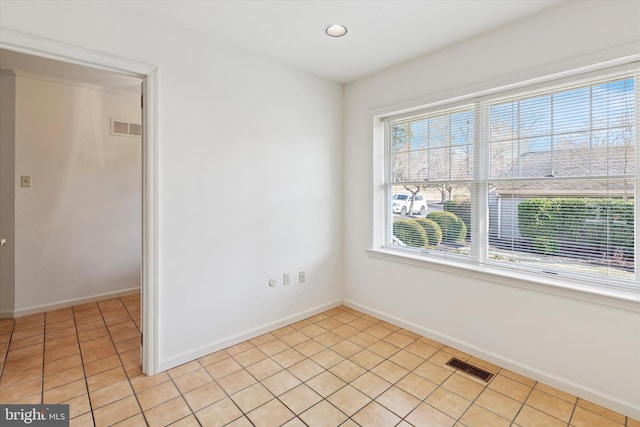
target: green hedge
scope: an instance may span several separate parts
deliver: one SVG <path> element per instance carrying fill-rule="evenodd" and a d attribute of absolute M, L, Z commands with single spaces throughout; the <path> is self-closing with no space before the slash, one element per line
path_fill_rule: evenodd
<path fill-rule="evenodd" d="M 560 246 L 567 246 L 585 253 L 623 254 L 632 257 L 634 246 L 634 201 L 588 198 L 530 198 L 521 202 L 518 207 L 518 219 L 519 229 L 522 236 L 531 239 L 535 249 L 541 252 L 553 254 L 559 251 Z"/>
<path fill-rule="evenodd" d="M 441 243 L 442 239 L 442 231 L 439 225 L 435 221 L 425 218 L 417 218 L 413 219 L 425 230 L 427 237 L 427 242 L 425 247 L 431 249 L 435 249 Z"/>
<path fill-rule="evenodd" d="M 393 235 L 408 246 L 421 248 L 426 246 L 428 239 L 427 234 L 424 229 L 419 223 L 412 219 L 404 219 L 393 222 Z"/>
<path fill-rule="evenodd" d="M 467 229 L 467 237 L 470 237 L 471 229 L 471 204 L 470 199 L 466 199 L 446 200 L 443 206 L 444 211 L 450 212 L 454 214 L 464 222 Z"/>
<path fill-rule="evenodd" d="M 442 231 L 442 240 L 448 242 L 454 242 L 461 241 L 466 237 L 467 231 L 465 223 L 453 213 L 441 211 L 443 212 L 433 212 L 428 214 L 425 218 L 432 220 L 438 224 Z"/>

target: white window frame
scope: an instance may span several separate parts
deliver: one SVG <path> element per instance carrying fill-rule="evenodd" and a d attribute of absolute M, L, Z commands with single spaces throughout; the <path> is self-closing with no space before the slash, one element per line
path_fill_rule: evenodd
<path fill-rule="evenodd" d="M 473 262 L 462 262 L 451 257 L 432 256 L 389 246 L 385 242 L 387 229 L 392 223 L 388 206 L 388 170 L 387 166 L 388 156 L 384 122 L 389 119 L 407 118 L 432 112 L 452 109 L 460 106 L 497 100 L 514 94 L 573 84 L 602 75 L 639 68 L 638 55 L 518 83 L 448 98 L 444 96 L 438 100 L 409 107 L 383 110 L 373 115 L 373 134 L 374 138 L 373 163 L 373 230 L 372 247 L 366 251 L 370 256 L 423 268 L 461 275 L 505 285 L 548 293 L 601 304 L 640 313 L 640 214 L 635 196 L 635 224 L 636 270 L 635 288 L 616 288 L 606 284 L 588 283 L 565 277 L 544 277 L 521 270 L 508 270 L 483 262 L 488 248 L 486 244 L 474 245 Z M 488 109 L 476 108 L 476 129 L 479 133 L 475 140 L 477 144 L 486 143 L 488 120 L 480 114 L 488 115 Z M 484 172 L 475 167 L 473 188 L 473 199 L 486 202 L 487 192 L 480 189 L 484 179 L 479 176 Z M 640 132 L 636 130 L 636 193 L 640 192 Z M 636 87 L 635 129 L 640 123 L 640 89 Z M 486 232 L 479 227 L 488 221 L 476 221 L 471 228 L 477 243 L 479 233 Z M 472 217 L 481 218 L 481 203 L 474 203 Z M 476 159 L 476 164 L 486 165 L 486 159 Z M 477 155 L 484 156 L 489 150 L 478 150 Z M 636 74 L 636 86 L 640 85 L 640 74 Z"/>

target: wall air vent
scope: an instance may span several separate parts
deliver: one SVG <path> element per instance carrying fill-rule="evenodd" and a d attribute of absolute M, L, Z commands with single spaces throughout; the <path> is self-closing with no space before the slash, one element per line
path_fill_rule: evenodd
<path fill-rule="evenodd" d="M 455 368 L 477 378 L 487 382 L 494 376 L 494 374 L 477 367 L 469 364 L 456 358 L 452 358 L 445 364 Z"/>
<path fill-rule="evenodd" d="M 140 124 L 129 123 L 112 119 L 111 120 L 111 135 L 123 136 L 140 137 L 142 133 L 142 129 Z"/>

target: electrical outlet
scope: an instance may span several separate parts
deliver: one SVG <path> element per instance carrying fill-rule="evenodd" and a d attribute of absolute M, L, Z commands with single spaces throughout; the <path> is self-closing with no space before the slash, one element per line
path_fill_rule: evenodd
<path fill-rule="evenodd" d="M 284 273 L 283 276 L 283 285 L 285 286 L 290 285 L 290 274 L 288 273 Z"/>
<path fill-rule="evenodd" d="M 304 283 L 306 280 L 306 275 L 305 271 L 300 271 L 299 274 L 299 283 Z"/>

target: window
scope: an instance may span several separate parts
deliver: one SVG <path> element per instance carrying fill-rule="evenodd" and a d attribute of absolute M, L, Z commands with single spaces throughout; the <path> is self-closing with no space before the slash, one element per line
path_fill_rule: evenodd
<path fill-rule="evenodd" d="M 384 118 L 385 223 L 383 248 L 453 264 L 462 263 L 561 279 L 637 290 L 636 240 L 637 139 L 638 69 L 626 70 L 611 70 L 601 73 L 490 96 L 477 97 L 466 104 L 459 103 L 411 114 Z"/>

